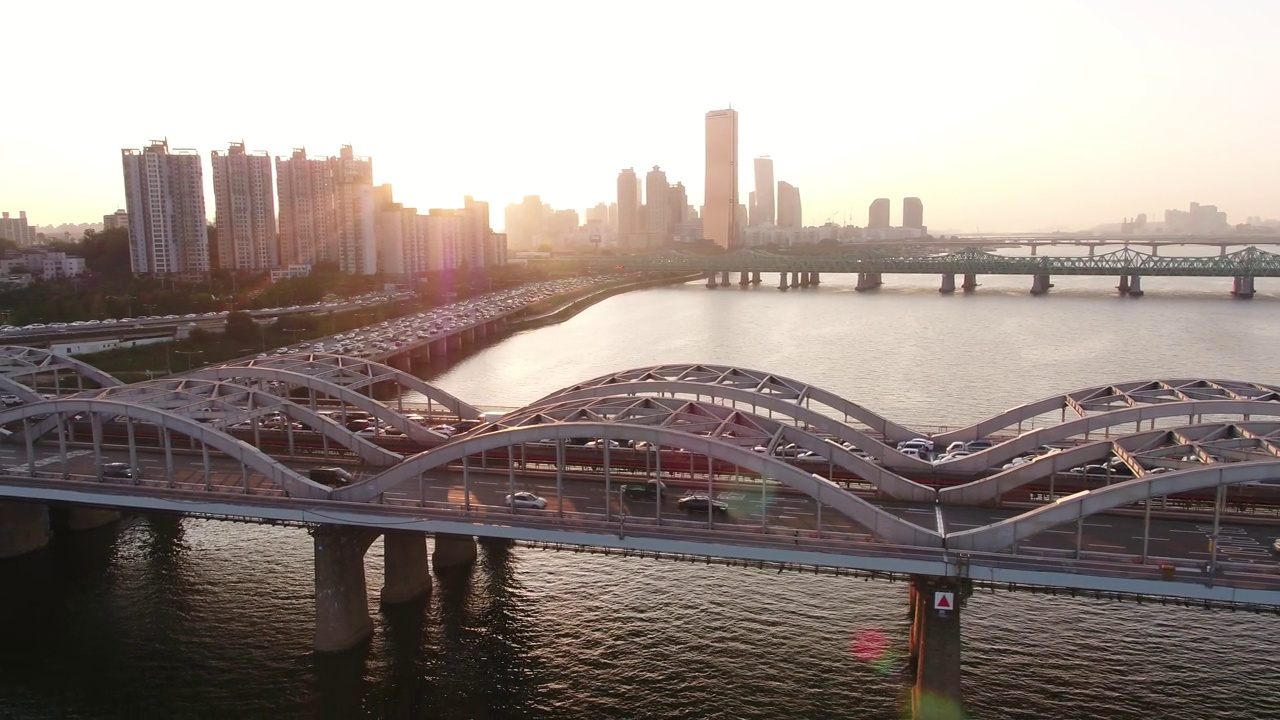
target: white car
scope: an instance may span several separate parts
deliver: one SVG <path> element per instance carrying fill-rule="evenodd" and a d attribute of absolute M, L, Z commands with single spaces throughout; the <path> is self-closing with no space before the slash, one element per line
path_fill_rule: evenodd
<path fill-rule="evenodd" d="M 507 505 L 514 508 L 533 509 L 545 509 L 547 505 L 546 499 L 529 492 L 522 491 L 505 497 L 505 501 Z"/>

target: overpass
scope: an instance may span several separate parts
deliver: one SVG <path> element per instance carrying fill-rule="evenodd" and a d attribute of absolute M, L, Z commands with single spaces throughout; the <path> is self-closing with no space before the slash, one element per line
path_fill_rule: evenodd
<path fill-rule="evenodd" d="M 307 526 L 316 538 L 316 648 L 337 651 L 371 633 L 362 557 L 376 536 L 385 535 L 387 603 L 414 597 L 429 589 L 425 535 L 434 535 L 437 568 L 470 563 L 476 537 L 613 552 L 910 579 L 918 691 L 958 700 L 959 616 L 973 587 L 1017 587 L 1257 609 L 1280 608 L 1280 567 L 1266 549 L 1278 515 L 1232 511 L 1243 500 L 1264 509 L 1276 505 L 1266 482 L 1280 474 L 1280 422 L 1253 419 L 1277 415 L 1276 388 L 1244 381 L 1175 379 L 1115 383 L 1047 398 L 964 428 L 929 434 L 895 423 L 855 403 L 789 378 L 727 366 L 679 365 L 638 368 L 583 382 L 498 418 L 476 416 L 474 407 L 433 389 L 440 415 L 470 416 L 475 428 L 451 437 L 420 434 L 425 450 L 401 457 L 320 412 L 322 405 L 369 413 L 394 426 L 398 412 L 359 390 L 408 377 L 388 366 L 350 366 L 311 353 L 266 364 L 231 364 L 202 371 L 205 376 L 91 389 L 0 411 L 10 442 L 0 448 L 0 496 L 5 498 L 0 550 L 10 555 L 47 542 L 46 504 L 81 507 L 80 526 L 120 511 L 164 512 Z M 993 446 L 969 456 L 967 468 L 939 474 L 897 449 L 895 439 L 920 437 L 991 439 Z M 361 477 L 349 487 L 331 488 L 311 481 L 297 450 L 307 444 L 340 447 Z M 1131 472 L 1057 493 L 1052 483 L 1070 466 L 1114 456 Z M 680 510 L 683 492 L 714 498 L 726 509 L 698 516 Z M 1013 434 L 994 434 L 1032 419 L 1070 410 L 1077 419 Z M 992 466 L 1049 442 L 1063 446 L 1003 471 Z M 505 497 L 531 491 L 547 502 L 543 509 L 514 509 Z M 120 461 L 144 472 L 114 478 L 103 466 Z M 808 462 L 776 453 L 788 444 L 812 453 Z M 652 496 L 620 489 L 660 478 Z M 290 438 L 282 451 L 266 452 L 270 433 Z"/>
<path fill-rule="evenodd" d="M 871 290 L 882 285 L 884 274 L 936 274 L 941 277 L 940 292 L 951 293 L 957 289 L 956 276 L 962 277 L 961 290 L 976 290 L 981 275 L 1022 275 L 1032 277 L 1031 294 L 1048 293 L 1054 276 L 1117 276 L 1120 293 L 1140 297 L 1143 277 L 1220 277 L 1232 279 L 1232 294 L 1242 298 L 1253 297 L 1256 277 L 1280 277 L 1280 255 L 1252 246 L 1228 253 L 1224 244 L 1218 256 L 1161 256 L 1154 251 L 1146 254 L 1128 247 L 1104 253 L 1085 256 L 1005 256 L 973 247 L 942 253 L 930 253 L 921 246 L 911 246 L 915 254 L 902 253 L 900 248 L 844 246 L 819 253 L 799 253 L 753 249 L 716 253 L 698 253 L 676 250 L 595 260 L 596 267 L 623 267 L 626 271 L 700 273 L 706 277 L 708 288 L 730 285 L 730 273 L 739 272 L 739 286 L 762 283 L 761 273 L 779 273 L 779 290 L 818 284 L 823 273 L 849 273 L 858 275 L 857 290 Z"/>

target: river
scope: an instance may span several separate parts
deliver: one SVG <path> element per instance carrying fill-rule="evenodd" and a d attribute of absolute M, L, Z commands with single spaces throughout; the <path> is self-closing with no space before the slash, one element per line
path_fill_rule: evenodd
<path fill-rule="evenodd" d="M 0 600 L 0 718 L 603 718 L 901 718 L 905 685 L 898 671 L 908 641 L 903 584 L 524 549 L 485 549 L 471 572 L 439 578 L 429 600 L 385 614 L 377 607 L 382 545 L 371 548 L 366 565 L 377 632 L 367 651 L 317 659 L 312 653 L 312 544 L 304 530 L 146 516 L 123 528 L 58 539 L 50 552 L 6 564 Z M 827 276 L 820 287 L 779 292 L 769 275 L 759 287 L 707 289 L 699 282 L 609 297 L 562 323 L 504 338 L 427 377 L 448 391 L 481 405 L 513 407 L 585 378 L 652 363 L 705 362 L 768 370 L 824 387 L 910 425 L 961 425 L 1036 398 L 1083 386 L 1149 377 L 1204 377 L 1280 383 L 1280 282 L 1260 280 L 1253 301 L 1232 299 L 1229 279 L 1143 278 L 1144 298 L 1116 296 L 1113 278 L 1057 278 L 1048 297 L 1029 296 L 1030 277 L 982 277 L 976 294 L 939 295 L 937 276 L 886 277 L 886 286 L 869 294 L 854 292 L 851 277 Z M 1273 653 L 1280 620 L 1275 616 L 1014 593 L 977 593 L 969 601 L 963 620 L 965 701 L 973 718 L 1235 719 L 1280 717 L 1280 676 Z M 866 637 L 887 637 L 883 651 L 865 653 Z"/>

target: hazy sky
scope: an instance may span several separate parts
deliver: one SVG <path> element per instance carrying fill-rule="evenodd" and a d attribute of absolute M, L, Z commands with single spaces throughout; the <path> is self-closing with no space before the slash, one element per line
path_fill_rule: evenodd
<path fill-rule="evenodd" d="M 490 201 L 499 226 L 504 205 L 532 193 L 560 209 L 614 200 L 618 170 L 659 165 L 700 204 L 702 196 L 704 112 L 731 105 L 740 112 L 741 195 L 745 204 L 753 155 L 773 156 L 776 176 L 801 188 L 806 225 L 834 219 L 864 225 L 870 200 L 890 196 L 897 224 L 902 196 L 921 196 L 930 228 L 971 232 L 1077 228 L 1197 202 L 1216 203 L 1236 223 L 1247 215 L 1280 216 L 1280 52 L 1276 52 L 1280 2 L 1144 0 L 978 2 L 837 1 L 449 2 L 284 3 L 272 0 L 195 2 L 15 2 L 5 8 L 5 109 L 0 125 L 0 210 L 27 210 L 33 224 L 96 220 L 124 204 L 120 150 L 167 136 L 173 147 L 196 148 L 205 157 L 233 140 L 278 155 L 304 145 L 313 156 L 335 154 L 343 143 L 374 159 L 375 183 L 392 182 L 398 200 L 421 209 L 459 206 L 465 193 Z"/>

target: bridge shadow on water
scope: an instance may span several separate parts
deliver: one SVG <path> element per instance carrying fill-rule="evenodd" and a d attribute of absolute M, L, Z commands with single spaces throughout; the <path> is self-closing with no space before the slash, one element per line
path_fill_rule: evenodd
<path fill-rule="evenodd" d="M 537 658 L 531 634 L 524 629 L 533 616 L 521 591 L 511 546 L 485 542 L 473 567 L 434 570 L 432 593 L 418 601 L 381 608 L 379 630 L 370 644 L 336 655 L 316 655 L 313 663 L 316 687 L 314 706 L 316 718 L 524 718 L 544 714 L 539 707 L 539 690 L 547 680 Z"/>

